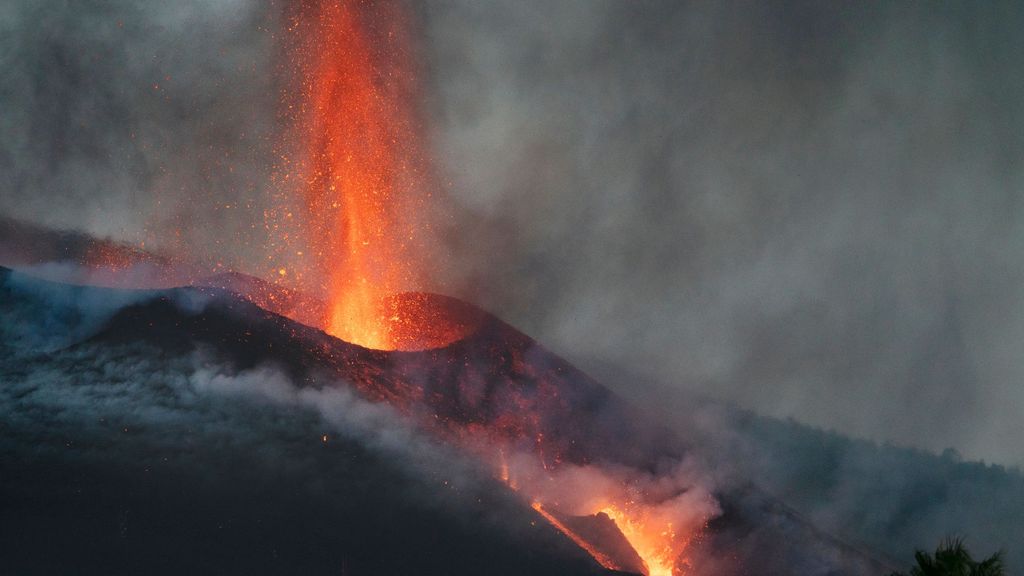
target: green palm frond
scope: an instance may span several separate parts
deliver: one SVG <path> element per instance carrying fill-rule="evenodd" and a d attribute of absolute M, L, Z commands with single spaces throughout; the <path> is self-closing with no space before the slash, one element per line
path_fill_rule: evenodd
<path fill-rule="evenodd" d="M 1000 551 L 991 557 L 977 564 L 976 568 L 974 572 L 974 576 L 1005 576 L 1005 567 L 1003 561 L 1004 552 Z"/>
<path fill-rule="evenodd" d="M 943 539 L 933 555 L 921 550 L 915 552 L 915 560 L 917 565 L 912 568 L 909 573 L 895 572 L 890 576 L 1005 576 L 1005 569 L 1002 552 L 998 552 L 984 561 L 976 562 L 971 556 L 962 538 L 958 537 Z"/>

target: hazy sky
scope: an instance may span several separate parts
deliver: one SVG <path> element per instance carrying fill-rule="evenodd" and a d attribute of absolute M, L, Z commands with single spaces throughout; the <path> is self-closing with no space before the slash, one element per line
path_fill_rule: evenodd
<path fill-rule="evenodd" d="M 1022 211 L 1024 141 L 1024 10 L 1008 3 L 918 4 L 587 2 L 478 4 L 447 2 L 426 8 L 438 150 L 457 197 L 474 212 L 476 226 L 464 224 L 465 252 L 490 276 L 486 301 L 542 340 L 596 371 L 607 363 L 663 383 L 840 431 L 939 450 L 951 445 L 971 457 L 1023 464 L 1024 362 L 1024 215 Z M 629 392 L 631 381 L 608 382 Z"/>
<path fill-rule="evenodd" d="M 1024 360 L 1024 174 L 1024 9 L 1014 3 L 854 4 L 803 2 L 484 2 L 451 0 L 418 3 L 432 152 L 443 177 L 449 260 L 442 282 L 496 312 L 628 395 L 647 401 L 668 389 L 703 395 L 859 436 L 939 450 L 951 445 L 970 457 L 1024 465 Z M 127 239 L 178 228 L 178 242 L 248 267 L 261 252 L 259 225 L 272 167 L 279 71 L 274 44 L 279 7 L 249 0 L 159 3 L 134 1 L 20 2 L 0 5 L 0 214 Z"/>

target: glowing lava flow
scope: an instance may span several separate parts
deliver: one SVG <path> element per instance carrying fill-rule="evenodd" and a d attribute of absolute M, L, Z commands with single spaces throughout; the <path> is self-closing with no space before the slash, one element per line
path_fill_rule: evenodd
<path fill-rule="evenodd" d="M 677 561 L 681 551 L 685 547 L 685 543 L 680 544 L 679 539 L 670 522 L 644 518 L 645 515 L 641 509 L 640 514 L 632 513 L 614 506 L 609 506 L 600 510 L 613 520 L 624 536 L 644 562 L 648 570 L 647 576 L 671 576 L 680 573 L 676 571 Z"/>
<path fill-rule="evenodd" d="M 589 554 L 605 568 L 627 572 L 641 571 L 647 576 L 683 576 L 689 564 L 685 554 L 691 542 L 706 527 L 707 515 L 697 509 L 701 504 L 687 496 L 686 490 L 674 496 L 649 502 L 646 488 L 634 482 L 624 481 L 621 468 L 618 472 L 603 471 L 600 466 L 590 465 L 563 470 L 524 466 L 527 460 L 517 459 L 517 469 L 526 473 L 519 479 L 502 450 L 497 461 L 496 476 L 506 485 L 530 499 L 531 506 L 548 522 Z M 632 551 L 625 552 L 606 529 L 600 527 L 602 522 L 611 522 Z M 635 553 L 635 560 L 630 559 L 630 553 Z"/>
<path fill-rule="evenodd" d="M 341 339 L 375 349 L 417 348 L 404 332 L 414 328 L 395 304 L 394 296 L 415 287 L 420 271 L 414 250 L 422 240 L 422 210 L 425 197 L 418 141 L 411 106 L 415 84 L 408 53 L 408 31 L 399 5 L 369 5 L 349 1 L 325 0 L 318 2 L 300 2 L 289 31 L 297 90 L 285 97 L 289 118 L 296 128 L 297 158 L 283 157 L 276 183 L 285 201 L 268 215 L 268 227 L 279 245 L 274 277 L 281 283 L 296 285 L 325 296 L 326 309 L 321 312 L 321 327 Z M 302 206 L 288 208 L 298 198 Z"/>

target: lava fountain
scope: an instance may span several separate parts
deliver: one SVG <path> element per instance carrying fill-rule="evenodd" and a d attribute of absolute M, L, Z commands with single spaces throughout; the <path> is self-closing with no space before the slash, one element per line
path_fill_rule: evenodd
<path fill-rule="evenodd" d="M 371 349 L 408 351 L 445 347 L 457 359 L 458 341 L 478 328 L 482 315 L 443 297 L 415 292 L 425 281 L 430 180 L 416 115 L 417 86 L 409 22 L 401 4 L 329 0 L 295 0 L 283 40 L 287 48 L 283 110 L 290 137 L 284 138 L 274 180 L 275 202 L 265 219 L 271 240 L 270 275 L 279 286 L 314 297 L 279 312 L 317 326 L 341 340 Z M 573 460 L 567 453 L 551 450 L 540 417 L 560 405 L 561 387 L 531 376 L 534 368 L 523 349 L 524 362 L 500 361 L 495 366 L 517 365 L 523 372 L 512 378 L 503 403 L 463 423 L 450 415 L 465 413 L 471 403 L 458 402 L 454 413 L 439 409 L 433 421 L 448 423 L 449 437 L 477 443 L 473 431 L 480 427 L 489 430 L 484 453 L 504 452 L 504 443 L 537 440 L 512 479 L 505 467 L 500 476 L 531 503 L 536 511 L 606 567 L 659 576 L 681 575 L 679 560 L 696 520 L 690 517 L 707 506 L 686 500 L 699 492 L 680 486 L 667 495 L 652 495 L 658 485 L 671 484 L 671 477 L 648 480 L 640 470 L 609 472 L 595 465 L 560 468 L 559 463 Z M 427 377 L 414 355 L 397 364 L 411 369 L 409 392 L 381 394 L 392 403 L 439 396 L 426 390 L 452 380 L 452 374 Z M 440 362 L 444 367 L 463 366 L 473 375 L 458 388 L 492 390 L 500 380 L 500 370 L 475 371 L 480 357 Z M 629 553 L 604 551 L 608 538 L 576 534 L 574 524 L 591 531 L 598 515 L 603 526 L 610 522 Z M 517 343 L 529 340 L 511 330 L 500 329 L 502 336 L 484 355 L 513 355 Z M 558 419 L 556 443 L 583 446 L 566 427 L 573 417 Z M 586 500 L 571 505 L 550 486 L 571 486 L 577 497 L 586 493 Z M 585 407 L 604 394 L 596 392 L 583 398 Z M 531 392 L 523 383 L 537 380 L 537 388 Z M 526 403 L 542 402 L 530 410 Z M 492 418 L 494 411 L 508 417 Z"/>
<path fill-rule="evenodd" d="M 423 276 L 424 240 L 429 227 L 423 214 L 430 195 L 414 111 L 417 85 L 411 53 L 408 18 L 397 3 L 373 4 L 329 0 L 320 2 L 298 1 L 290 15 L 285 42 L 288 47 L 286 76 L 291 78 L 282 101 L 286 121 L 294 130 L 286 152 L 282 152 L 274 182 L 278 191 L 276 207 L 268 212 L 267 224 L 274 246 L 270 274 L 280 284 L 298 287 L 322 296 L 326 306 L 318 315 L 321 328 L 343 340 L 374 349 L 415 349 L 436 343 L 418 333 L 424 327 L 407 316 L 400 293 L 416 288 Z"/>

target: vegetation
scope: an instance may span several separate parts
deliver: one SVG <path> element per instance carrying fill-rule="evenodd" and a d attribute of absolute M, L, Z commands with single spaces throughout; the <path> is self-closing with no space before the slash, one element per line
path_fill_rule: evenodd
<path fill-rule="evenodd" d="M 953 538 L 942 541 L 933 555 L 920 550 L 915 553 L 916 565 L 908 573 L 902 572 L 895 572 L 891 576 L 1005 576 L 1006 572 L 1003 563 L 1003 553 L 999 552 L 980 562 L 973 559 L 965 545 L 962 538 Z"/>

